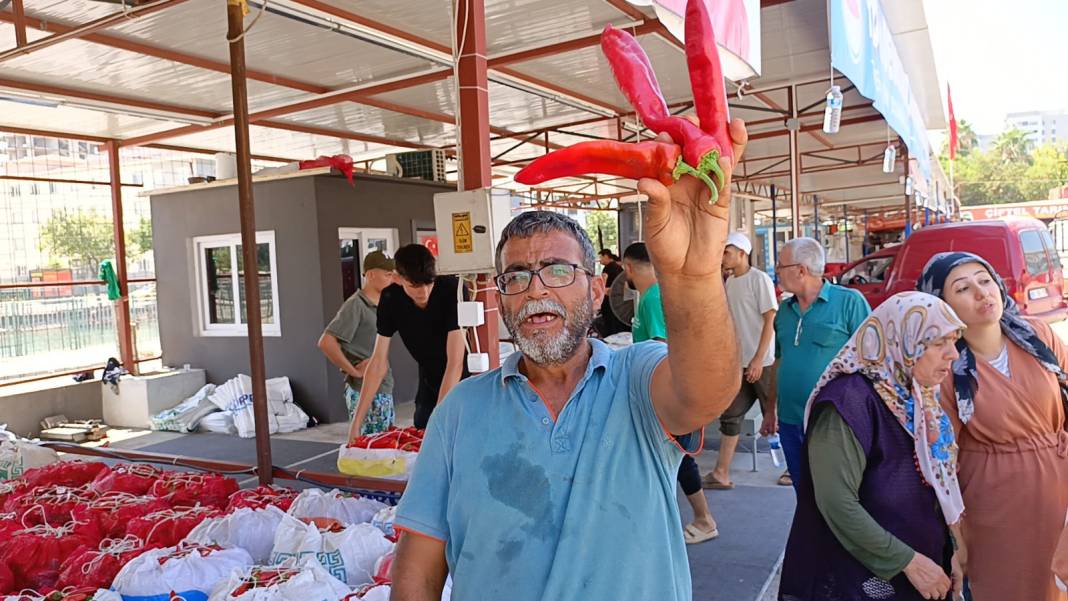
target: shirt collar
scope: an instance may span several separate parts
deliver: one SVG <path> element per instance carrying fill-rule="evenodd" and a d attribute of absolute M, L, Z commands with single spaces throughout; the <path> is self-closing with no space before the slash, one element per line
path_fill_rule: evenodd
<path fill-rule="evenodd" d="M 587 365 L 586 372 L 587 376 L 593 371 L 597 369 L 607 369 L 612 355 L 612 351 L 610 347 L 599 339 L 588 339 L 592 349 L 591 357 Z M 503 383 L 510 378 L 516 377 L 526 379 L 519 369 L 519 364 L 524 355 L 521 352 L 517 351 L 507 357 L 501 367 L 501 378 Z"/>
<path fill-rule="evenodd" d="M 819 293 L 816 299 L 818 301 L 829 302 L 830 298 L 830 284 L 823 282 Z M 796 305 L 798 304 L 798 297 L 794 294 L 785 301 L 787 304 Z"/>

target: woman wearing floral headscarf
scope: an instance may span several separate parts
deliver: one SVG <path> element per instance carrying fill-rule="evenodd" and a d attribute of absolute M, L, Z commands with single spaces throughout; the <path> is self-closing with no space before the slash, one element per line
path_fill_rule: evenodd
<path fill-rule="evenodd" d="M 920 290 L 943 298 L 969 327 L 958 345 L 961 357 L 953 364 L 953 377 L 943 383 L 942 403 L 953 422 L 960 446 L 960 483 L 968 511 L 962 522 L 961 555 L 974 601 L 1066 601 L 1068 595 L 1057 589 L 1050 567 L 1068 507 L 1068 438 L 1062 394 L 1068 351 L 1046 323 L 1021 317 L 998 274 L 985 260 L 971 253 L 954 252 L 937 255 L 930 260 L 917 285 Z"/>
<path fill-rule="evenodd" d="M 949 579 L 952 551 L 947 524 L 957 523 L 964 508 L 956 478 L 957 452 L 950 421 L 939 406 L 939 384 L 950 374 L 952 361 L 958 356 L 954 345 L 964 326 L 947 304 L 928 294 L 910 292 L 896 295 L 874 310 L 824 372 L 806 407 L 806 437 L 797 507 L 784 561 L 779 599 L 783 601 L 839 601 L 946 599 L 951 589 L 960 591 L 959 578 Z"/>

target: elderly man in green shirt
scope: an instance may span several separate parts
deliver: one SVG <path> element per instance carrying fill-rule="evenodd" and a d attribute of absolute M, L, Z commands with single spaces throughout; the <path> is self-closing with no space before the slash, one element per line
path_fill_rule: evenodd
<path fill-rule="evenodd" d="M 823 276 L 826 260 L 823 246 L 813 238 L 802 237 L 788 241 L 780 251 L 775 269 L 781 289 L 794 295 L 782 303 L 775 319 L 775 354 L 779 361 L 777 390 L 780 437 L 789 472 L 779 481 L 785 485 L 787 479 L 797 488 L 804 440 L 804 412 L 807 401 L 824 370 L 870 313 L 870 307 L 861 292 L 825 282 Z"/>
<path fill-rule="evenodd" d="M 351 420 L 358 402 L 366 368 L 374 349 L 377 332 L 377 307 L 383 290 L 393 283 L 394 261 L 381 251 L 374 251 L 365 256 L 363 266 L 363 286 L 346 300 L 334 318 L 327 326 L 317 345 L 330 362 L 337 366 L 346 377 L 345 390 L 345 402 Z M 393 381 L 391 372 L 387 371 L 362 428 L 361 435 L 384 431 L 394 423 Z"/>

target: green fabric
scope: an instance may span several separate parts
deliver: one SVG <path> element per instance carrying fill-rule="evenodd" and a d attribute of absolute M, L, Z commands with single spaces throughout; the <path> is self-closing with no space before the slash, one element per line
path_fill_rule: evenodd
<path fill-rule="evenodd" d="M 912 559 L 916 552 L 877 523 L 859 502 L 859 491 L 866 466 L 866 457 L 860 442 L 833 405 L 821 404 L 812 416 L 806 436 L 811 474 L 817 506 L 835 537 L 851 555 L 878 577 L 888 581 L 899 574 Z"/>
<path fill-rule="evenodd" d="M 660 291 L 659 284 L 654 284 L 641 295 L 636 313 L 632 323 L 632 337 L 634 343 L 657 339 L 667 341 L 667 331 Z"/>
<path fill-rule="evenodd" d="M 781 359 L 777 370 L 778 392 L 778 417 L 781 422 L 799 426 L 803 425 L 805 408 L 809 397 L 823 372 L 871 312 L 868 303 L 860 292 L 825 282 L 813 304 L 802 314 L 796 297 L 789 298 L 781 304 L 775 318 L 775 341 L 776 357 Z"/>
<path fill-rule="evenodd" d="M 109 300 L 113 301 L 121 298 L 119 283 L 112 261 L 109 259 L 101 262 L 99 269 L 99 273 L 98 277 L 106 283 L 108 296 Z"/>
<path fill-rule="evenodd" d="M 336 338 L 347 359 L 354 365 L 372 356 L 377 335 L 377 306 L 372 303 L 360 289 L 344 302 L 336 315 L 326 328 L 326 332 Z M 383 395 L 391 395 L 393 390 L 393 380 L 391 370 L 388 370 L 377 393 Z M 362 380 L 346 375 L 346 382 L 353 390 L 361 390 Z"/>

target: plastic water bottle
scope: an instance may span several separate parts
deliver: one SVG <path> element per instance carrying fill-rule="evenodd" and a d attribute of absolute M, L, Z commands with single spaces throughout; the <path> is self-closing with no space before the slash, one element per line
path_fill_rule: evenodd
<path fill-rule="evenodd" d="M 840 86 L 836 85 L 832 85 L 827 94 L 826 99 L 827 103 L 825 111 L 823 126 L 823 132 L 830 134 L 838 133 L 840 126 L 843 102 L 843 97 Z"/>
<path fill-rule="evenodd" d="M 778 433 L 774 433 L 767 438 L 770 448 L 770 454 L 775 467 L 781 467 L 782 461 L 779 454 L 782 452 L 780 437 Z"/>
<path fill-rule="evenodd" d="M 896 155 L 896 146 L 892 145 L 888 145 L 884 152 L 884 155 L 882 169 L 884 173 L 893 173 L 895 169 Z"/>

